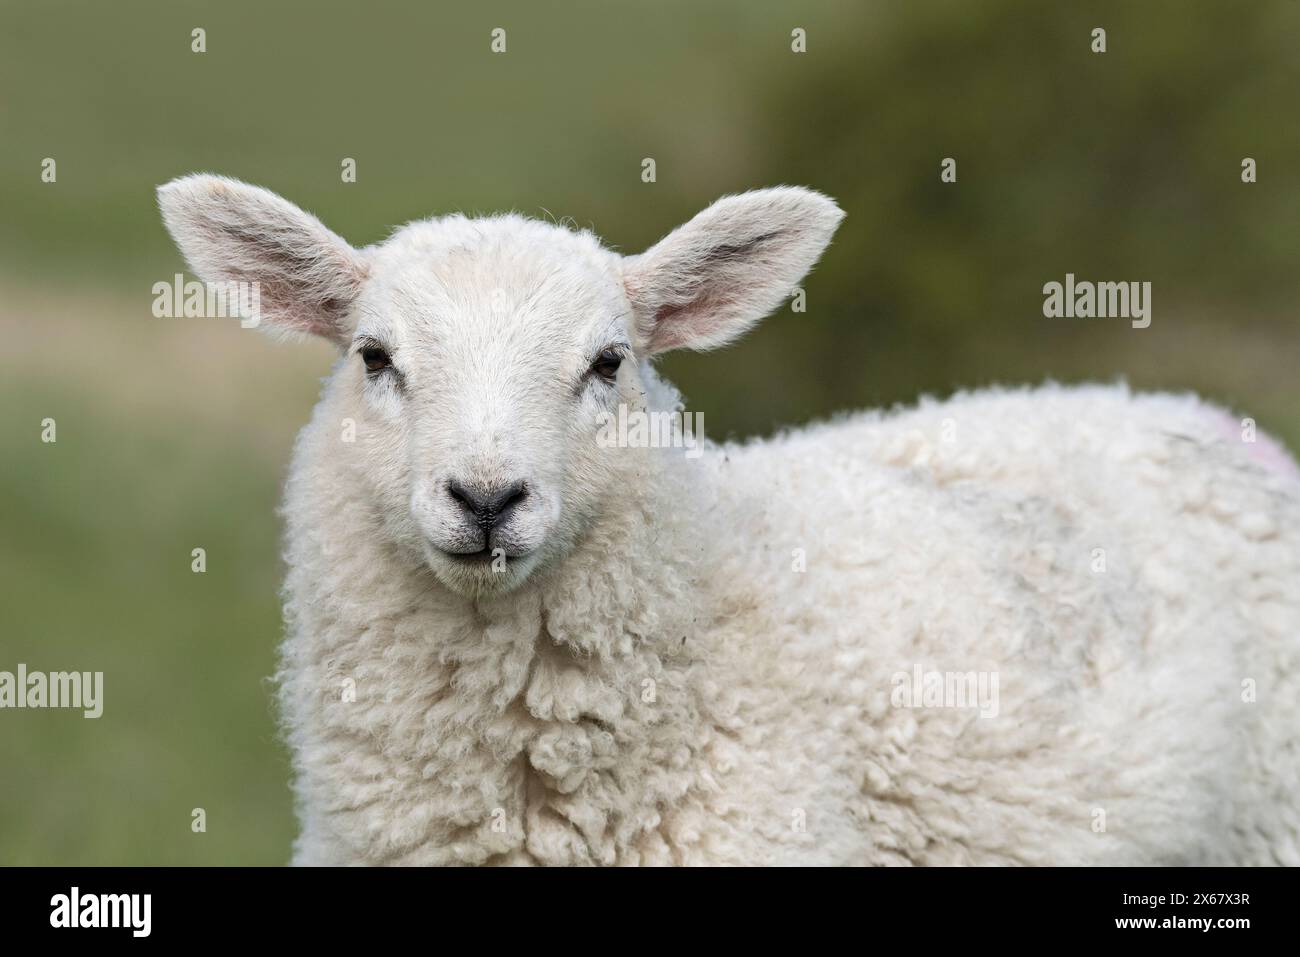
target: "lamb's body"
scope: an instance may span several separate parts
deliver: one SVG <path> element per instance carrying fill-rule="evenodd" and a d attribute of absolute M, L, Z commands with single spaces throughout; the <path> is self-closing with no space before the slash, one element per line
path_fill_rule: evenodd
<path fill-rule="evenodd" d="M 268 327 L 323 336 L 345 352 L 299 442 L 287 492 L 287 635 L 280 678 L 302 824 L 295 858 L 302 863 L 1300 863 L 1300 478 L 1290 457 L 1264 436 L 1251 443 L 1227 415 L 1188 396 L 1132 396 L 1118 387 L 978 393 L 898 414 L 854 418 L 751 445 L 684 450 L 610 447 L 600 425 L 616 412 L 675 409 L 679 396 L 653 374 L 652 357 L 675 348 L 711 349 L 734 339 L 782 302 L 823 252 L 843 214 L 829 198 L 787 186 L 722 198 L 641 254 L 621 256 L 590 235 L 514 216 L 417 221 L 377 246 L 356 250 L 305 212 L 264 190 L 217 177 L 192 176 L 160 191 L 164 217 L 192 265 L 208 281 L 256 280 Z M 971 675 L 975 700 L 943 696 L 913 695 L 912 673 Z"/>
<path fill-rule="evenodd" d="M 299 863 L 1300 863 L 1300 480 L 1256 462 L 1252 446 L 1223 437 L 1224 414 L 1191 398 L 1050 387 L 1033 391 L 973 394 L 889 416 L 861 416 L 748 446 L 710 447 L 702 458 L 645 450 L 637 483 L 561 564 L 490 603 L 458 597 L 373 534 L 374 514 L 353 473 L 365 451 L 335 442 L 337 389 L 329 388 L 299 445 L 288 493 L 288 636 L 281 679 L 304 828 L 295 856 Z M 997 673 L 997 716 L 981 718 L 976 708 L 897 707 L 897 674 L 930 671 Z M 670 389 L 654 384 L 655 405 L 671 408 Z"/>

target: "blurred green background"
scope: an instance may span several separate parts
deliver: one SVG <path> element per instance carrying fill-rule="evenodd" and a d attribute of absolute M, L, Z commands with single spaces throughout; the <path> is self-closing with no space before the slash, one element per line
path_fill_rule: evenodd
<path fill-rule="evenodd" d="M 230 321 L 152 318 L 150 286 L 183 268 L 156 216 L 153 187 L 183 172 L 209 169 L 268 186 L 311 210 L 357 245 L 380 240 L 393 225 L 430 214 L 508 209 L 575 219 L 626 252 L 638 251 L 721 194 L 779 182 L 811 185 L 837 198 L 850 215 L 807 288 L 808 312 L 781 311 L 746 341 L 719 354 L 670 356 L 663 365 L 716 437 L 762 433 L 848 407 L 885 405 L 990 382 L 1126 378 L 1136 386 L 1200 390 L 1300 446 L 1296 308 L 1300 251 L 1300 4 L 1293 0 L 1126 2 L 823 2 L 311 3 L 56 1 L 0 4 L 0 502 L 0 669 L 105 671 L 105 715 L 93 722 L 74 712 L 0 711 L 0 864 L 285 863 L 293 830 L 287 767 L 267 686 L 280 629 L 277 499 L 294 432 L 305 421 L 331 354 L 323 345 L 279 345 Z M 1081 279 L 1151 281 L 1152 326 L 1134 331 L 1126 321 L 1044 319 L 1041 287 L 1071 271 Z M 939 182 L 942 158 L 958 160 L 957 184 Z M 507 29 L 507 53 L 489 52 L 491 28 Z M 208 572 L 191 573 L 191 548 L 207 549 Z M 1108 52 L 1090 52 L 1094 26 L 1108 30 Z M 1258 161 L 1259 183 L 1243 185 L 1240 162 Z M 190 52 L 192 28 L 207 30 L 207 53 Z M 57 443 L 40 443 L 41 420 L 56 419 Z M 807 30 L 807 54 L 790 52 L 793 28 Z M 357 183 L 341 182 L 342 158 L 357 159 Z M 657 160 L 657 183 L 640 181 L 642 158 Z M 191 810 L 206 809 L 208 832 L 191 833 Z M 43 158 L 57 160 L 57 183 L 40 181 Z"/>

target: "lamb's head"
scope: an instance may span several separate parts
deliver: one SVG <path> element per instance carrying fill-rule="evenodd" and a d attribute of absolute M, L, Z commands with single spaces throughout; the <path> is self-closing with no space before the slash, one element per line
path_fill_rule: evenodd
<path fill-rule="evenodd" d="M 165 224 L 199 278 L 215 283 L 256 283 L 259 325 L 272 331 L 313 334 L 333 341 L 343 354 L 326 395 L 334 414 L 356 422 L 353 442 L 338 449 L 377 515 L 376 533 L 388 536 L 454 591 L 477 595 L 514 588 L 532 572 L 564 556 L 604 512 L 618 507 L 637 468 L 634 455 L 598 439 L 610 413 L 646 407 L 652 357 L 672 348 L 710 349 L 734 339 L 788 296 L 825 247 L 843 214 L 829 199 L 804 189 L 778 188 L 723 198 L 641 255 L 621 257 L 589 233 L 511 215 L 472 220 L 459 215 L 412 223 L 378 245 L 356 250 L 306 212 L 265 190 L 218 176 L 184 176 L 160 189 Z"/>

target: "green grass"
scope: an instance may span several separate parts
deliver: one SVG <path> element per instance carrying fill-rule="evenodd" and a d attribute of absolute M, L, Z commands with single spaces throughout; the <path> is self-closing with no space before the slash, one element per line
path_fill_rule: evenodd
<path fill-rule="evenodd" d="M 76 711 L 8 711 L 0 716 L 0 864 L 275 864 L 287 861 L 292 828 L 286 757 L 278 744 L 267 684 L 279 636 L 277 524 L 272 515 L 278 491 L 278 474 L 230 436 L 196 438 L 173 421 L 112 414 L 114 409 L 62 382 L 55 392 L 46 383 L 7 381 L 0 402 L 7 453 L 0 475 L 0 496 L 6 504 L 5 536 L 0 541 L 0 576 L 6 594 L 2 669 L 103 671 L 103 715 L 89 720 Z M 48 415 L 57 421 L 57 443 L 41 444 L 39 422 Z M 191 549 L 207 550 L 207 572 L 191 572 Z M 191 832 L 191 811 L 206 809 L 207 833 Z"/>

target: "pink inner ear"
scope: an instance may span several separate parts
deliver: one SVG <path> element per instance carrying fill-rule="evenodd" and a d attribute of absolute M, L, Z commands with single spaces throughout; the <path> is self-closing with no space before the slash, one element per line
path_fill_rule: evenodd
<path fill-rule="evenodd" d="M 259 290 L 263 324 L 268 328 L 276 327 L 287 333 L 308 334 L 331 338 L 338 337 L 337 317 L 325 308 L 325 303 L 315 304 L 304 294 L 304 290 L 291 282 L 278 278 L 265 276 L 249 270 L 232 270 L 231 274 L 236 281 L 256 283 Z"/>
<path fill-rule="evenodd" d="M 726 310 L 733 304 L 732 298 L 706 294 L 688 302 L 680 303 L 666 303 L 658 307 L 654 314 L 654 327 L 650 335 L 651 346 L 656 352 L 691 346 L 693 344 L 711 344 L 727 326 Z"/>
<path fill-rule="evenodd" d="M 232 269 L 232 275 L 241 280 L 258 283 L 261 294 L 261 306 L 268 326 L 277 325 L 287 332 L 313 335 L 342 343 L 346 337 L 343 321 L 350 307 L 351 298 L 358 292 L 367 271 L 365 267 L 348 257 L 340 257 L 338 272 L 327 286 L 297 281 L 291 273 L 284 272 L 267 274 L 245 269 Z"/>
<path fill-rule="evenodd" d="M 681 314 L 690 310 L 695 303 L 663 304 L 654 313 L 654 326 L 650 335 L 651 349 L 656 352 L 665 351 L 685 345 L 683 323 L 673 321 Z"/>

